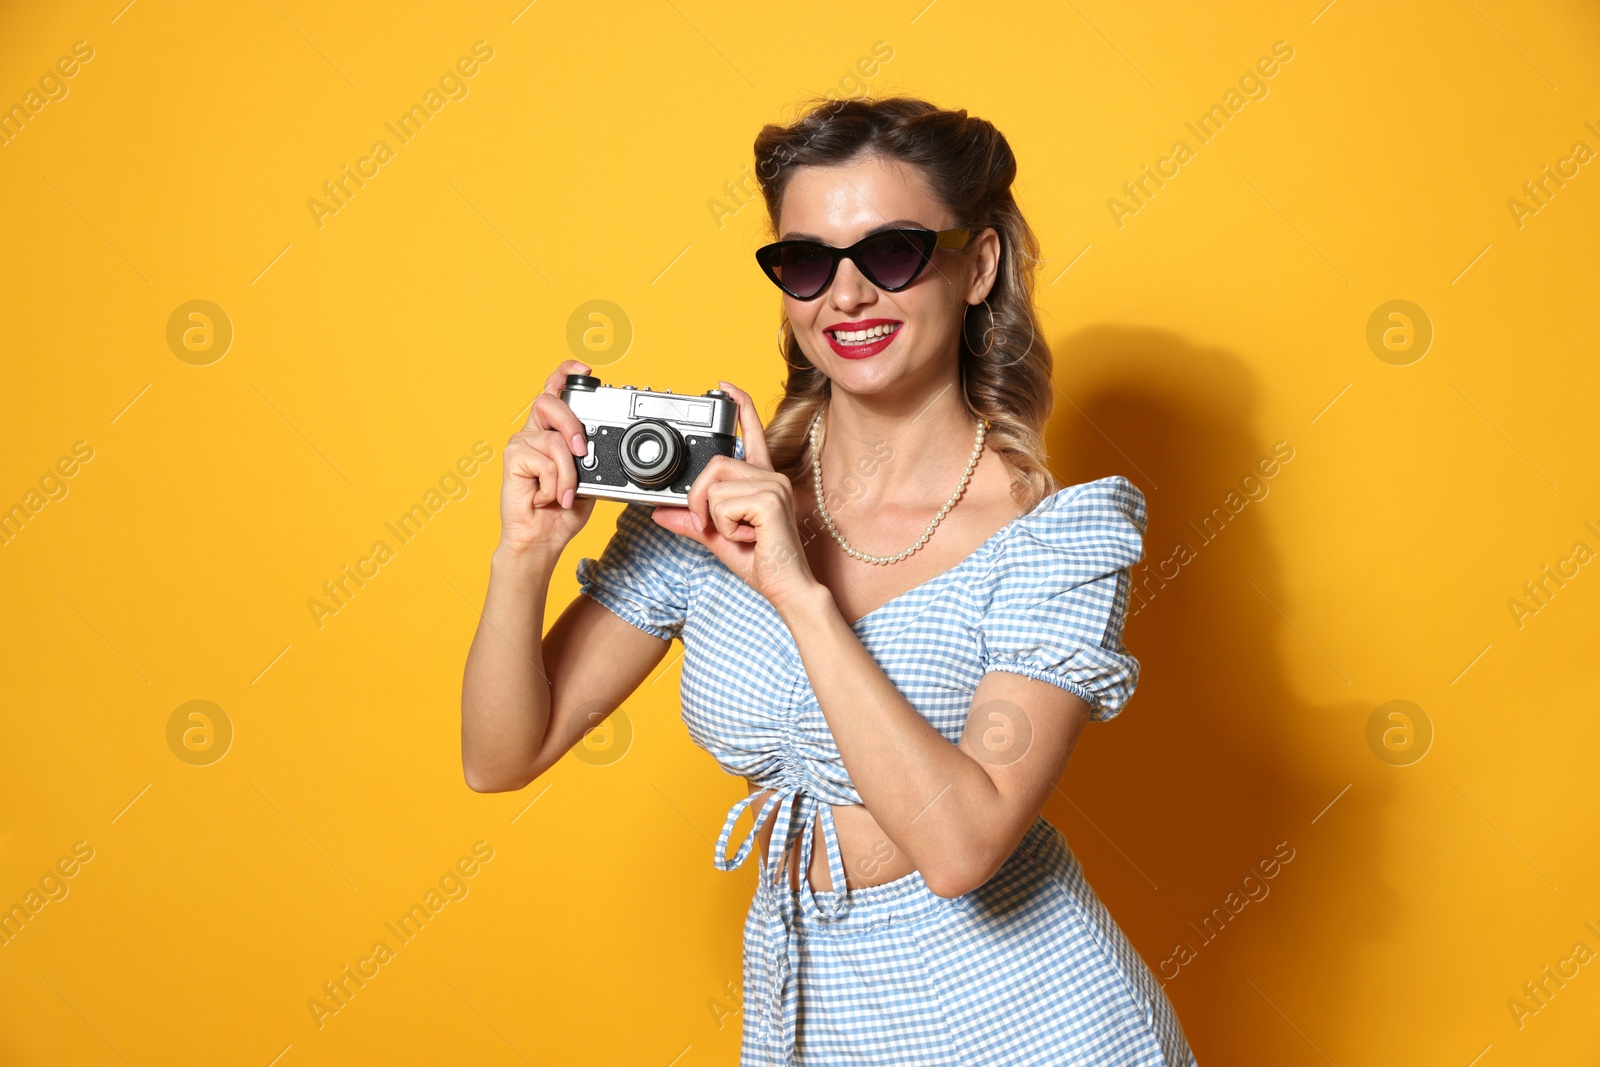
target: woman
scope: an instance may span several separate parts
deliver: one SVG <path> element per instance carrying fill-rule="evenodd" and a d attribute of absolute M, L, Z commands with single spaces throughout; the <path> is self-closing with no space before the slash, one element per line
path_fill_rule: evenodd
<path fill-rule="evenodd" d="M 906 98 L 821 104 L 789 127 L 766 126 L 755 141 L 757 168 L 776 241 L 757 252 L 758 264 L 783 293 L 786 394 L 766 427 L 745 391 L 719 383 L 738 403 L 742 438 L 733 458 L 715 457 L 693 484 L 686 508 L 627 504 L 603 556 L 578 562 L 581 593 L 541 640 L 547 583 L 563 548 L 588 519 L 594 500 L 574 497 L 585 429 L 556 393 L 576 360 L 558 366 L 506 453 L 502 536 L 463 688 L 463 763 L 474 790 L 519 789 L 543 773 L 650 674 L 677 636 L 684 644 L 682 703 L 691 736 L 752 791 L 729 811 L 714 862 L 730 870 L 760 847 L 760 881 L 745 922 L 742 1063 L 1192 1065 L 1195 1061 L 1164 991 L 1088 885 L 1062 834 L 1040 815 L 1085 723 L 1114 717 L 1135 690 L 1140 664 L 1121 644 L 1132 566 L 1143 557 L 1144 496 L 1121 475 L 1059 489 L 1045 464 L 1042 432 L 1051 406 L 1051 361 L 1031 301 L 1037 242 L 1009 191 L 1017 167 L 1006 140 L 987 122 Z M 756 822 L 729 858 L 733 827 L 748 806 Z"/>

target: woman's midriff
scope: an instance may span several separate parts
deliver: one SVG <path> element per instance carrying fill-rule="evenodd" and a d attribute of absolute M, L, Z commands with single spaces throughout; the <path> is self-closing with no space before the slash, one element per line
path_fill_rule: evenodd
<path fill-rule="evenodd" d="M 840 854 L 845 869 L 847 887 L 851 889 L 882 884 L 912 873 L 917 867 L 885 834 L 864 805 L 831 805 Z M 832 890 L 824 833 L 819 820 L 813 830 L 813 842 L 810 866 L 810 884 L 814 890 Z M 800 840 L 798 828 L 785 865 L 791 890 L 799 888 Z M 760 857 L 767 855 L 775 818 L 770 818 L 759 830 L 758 845 Z M 773 790 L 766 788 L 747 810 L 756 814 Z M 745 779 L 752 793 L 761 789 Z M 769 877 L 776 877 L 776 871 L 767 873 Z"/>

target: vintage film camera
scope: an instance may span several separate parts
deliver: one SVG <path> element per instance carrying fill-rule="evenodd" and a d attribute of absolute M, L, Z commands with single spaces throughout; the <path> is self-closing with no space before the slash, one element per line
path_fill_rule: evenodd
<path fill-rule="evenodd" d="M 735 456 L 738 404 L 723 390 L 713 389 L 698 397 L 626 385 L 618 387 L 605 386 L 593 375 L 569 374 L 559 395 L 584 425 L 590 448 L 585 456 L 575 458 L 579 484 L 575 494 L 608 499 L 683 506 L 694 481 L 714 455 Z"/>

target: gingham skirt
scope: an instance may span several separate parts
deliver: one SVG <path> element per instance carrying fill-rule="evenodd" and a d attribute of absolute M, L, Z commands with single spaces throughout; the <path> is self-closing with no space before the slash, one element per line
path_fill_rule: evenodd
<path fill-rule="evenodd" d="M 1041 815 L 991 881 L 951 900 L 934 895 L 918 871 L 878 886 L 850 889 L 848 906 L 832 919 L 801 908 L 799 891 L 762 876 L 744 925 L 741 1067 L 908 1064 L 920 1067 L 1196 1067 L 1183 1030 L 1159 983 L 1096 896 L 1062 834 Z M 823 902 L 836 892 L 815 890 Z"/>

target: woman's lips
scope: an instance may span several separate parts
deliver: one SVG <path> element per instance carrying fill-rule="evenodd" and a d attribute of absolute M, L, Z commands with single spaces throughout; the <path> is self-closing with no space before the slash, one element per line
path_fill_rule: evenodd
<path fill-rule="evenodd" d="M 836 354 L 847 359 L 862 359 L 878 354 L 888 347 L 904 328 L 903 325 L 891 333 L 877 338 L 868 343 L 857 345 L 849 345 L 839 342 L 831 332 L 825 331 L 825 336 Z"/>

